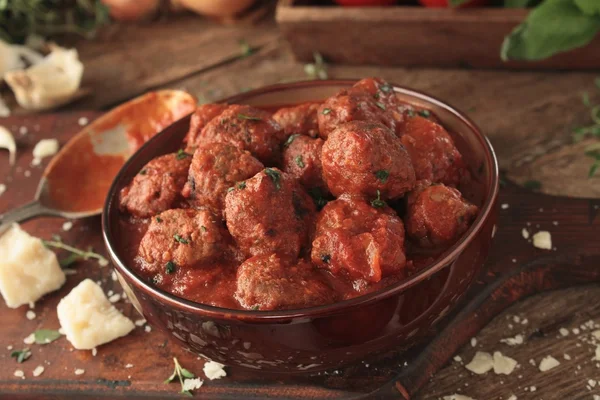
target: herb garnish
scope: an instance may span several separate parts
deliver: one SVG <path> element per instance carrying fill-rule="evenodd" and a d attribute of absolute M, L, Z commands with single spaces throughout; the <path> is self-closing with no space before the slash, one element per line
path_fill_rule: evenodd
<path fill-rule="evenodd" d="M 600 138 L 600 104 L 592 105 L 588 92 L 582 94 L 582 101 L 585 106 L 589 108 L 592 121 L 595 124 L 585 127 L 580 127 L 574 130 L 573 137 L 574 141 L 578 142 L 589 136 Z M 588 178 L 592 178 L 600 167 L 600 143 L 593 143 L 584 149 L 586 156 L 591 157 L 594 161 L 590 167 L 588 174 Z M 600 77 L 595 79 L 595 84 L 600 90 Z"/>
<path fill-rule="evenodd" d="M 320 80 L 328 79 L 327 65 L 324 60 L 321 54 L 317 52 L 313 52 L 314 63 L 304 64 L 304 71 L 307 76 L 312 79 L 322 79 Z"/>
<path fill-rule="evenodd" d="M 295 158 L 295 162 L 300 168 L 304 168 L 305 166 L 301 155 L 297 155 Z"/>
<path fill-rule="evenodd" d="M 167 274 L 172 274 L 175 270 L 175 263 L 171 261 L 166 262 L 165 271 Z"/>
<path fill-rule="evenodd" d="M 387 180 L 390 174 L 389 171 L 385 170 L 379 170 L 374 173 L 377 179 L 383 183 L 385 183 Z"/>
<path fill-rule="evenodd" d="M 527 189 L 534 190 L 540 190 L 542 185 L 541 182 L 540 182 L 536 180 L 529 180 L 525 182 L 524 181 L 523 187 Z"/>
<path fill-rule="evenodd" d="M 185 395 L 192 396 L 191 392 L 183 389 L 184 382 L 184 378 L 191 379 L 195 378 L 195 375 L 186 369 L 181 366 L 175 356 L 173 359 L 175 367 L 172 375 L 167 378 L 163 383 L 171 383 L 177 377 L 181 385 L 181 389 L 180 393 Z"/>
<path fill-rule="evenodd" d="M 301 135 L 297 134 L 293 134 L 291 135 L 290 135 L 284 144 L 284 148 L 288 147 L 296 138 L 297 137 Z"/>
<path fill-rule="evenodd" d="M 260 310 L 260 306 L 258 305 L 254 305 L 251 309 L 255 311 L 258 310 Z"/>
<path fill-rule="evenodd" d="M 322 192 L 318 187 L 313 187 L 315 188 L 310 188 L 308 191 L 318 209 L 322 208 L 326 205 L 328 201 L 327 200 L 324 196 Z"/>
<path fill-rule="evenodd" d="M 141 169 L 143 170 L 140 170 L 138 174 L 141 175 L 145 175 L 147 174 L 147 170 L 145 169 Z"/>
<path fill-rule="evenodd" d="M 262 121 L 262 118 L 254 116 L 247 115 L 240 113 L 238 113 L 237 116 L 238 119 L 242 120 L 261 121 Z"/>
<path fill-rule="evenodd" d="M 229 187 L 227 190 L 228 193 L 234 191 L 235 189 L 235 187 L 231 186 L 233 187 Z"/>
<path fill-rule="evenodd" d="M 382 208 L 386 206 L 386 203 L 382 200 L 381 199 L 381 195 L 379 190 L 377 190 L 377 198 L 371 201 L 371 205 L 375 208 Z"/>
<path fill-rule="evenodd" d="M 431 116 L 431 112 L 428 110 L 422 110 L 418 111 L 418 113 L 421 117 L 428 118 Z"/>
<path fill-rule="evenodd" d="M 70 255 L 61 261 L 65 264 L 64 266 L 70 265 L 75 262 L 81 260 L 86 260 L 92 258 L 97 259 L 100 266 L 104 266 L 108 265 L 108 260 L 101 255 L 93 252 L 91 248 L 87 251 L 82 250 L 65 244 L 61 241 L 59 237 L 55 237 L 53 241 L 41 240 L 45 247 L 52 247 L 62 249 L 70 252 L 75 255 Z"/>
<path fill-rule="evenodd" d="M 203 225 L 201 225 L 200 228 L 202 232 L 207 232 L 207 228 Z"/>
<path fill-rule="evenodd" d="M 63 268 L 69 267 L 71 265 L 81 260 L 81 257 L 76 254 L 72 253 L 66 257 L 59 260 L 59 265 Z"/>
<path fill-rule="evenodd" d="M 327 254 L 320 256 L 322 262 L 323 262 L 327 264 L 329 264 L 331 259 L 331 255 Z"/>
<path fill-rule="evenodd" d="M 162 223 L 163 221 L 163 219 L 159 217 L 156 217 L 156 221 L 159 223 Z"/>
<path fill-rule="evenodd" d="M 246 187 L 246 182 L 244 181 L 237 183 L 237 188 L 241 190 L 245 189 Z"/>
<path fill-rule="evenodd" d="M 385 93 L 392 91 L 392 86 L 387 83 L 380 85 L 380 90 Z"/>
<path fill-rule="evenodd" d="M 18 363 L 22 363 L 28 359 L 31 355 L 31 352 L 29 348 L 25 348 L 21 350 L 16 350 L 12 352 L 11 352 L 10 356 L 14 358 L 15 358 Z"/>
<path fill-rule="evenodd" d="M 324 108 L 322 112 L 323 115 L 326 115 L 330 113 L 331 111 L 331 109 L 329 108 Z"/>
<path fill-rule="evenodd" d="M 189 244 L 189 240 L 188 240 L 184 238 L 178 234 L 174 234 L 173 236 L 174 240 L 182 244 Z"/>
<path fill-rule="evenodd" d="M 44 329 L 39 329 L 34 332 L 35 344 L 47 344 L 52 342 L 56 340 L 62 336 L 58 330 Z"/>
<path fill-rule="evenodd" d="M 410 117 L 415 117 L 416 113 L 415 114 L 414 110 L 410 109 L 408 110 L 407 111 L 407 115 Z"/>
<path fill-rule="evenodd" d="M 179 149 L 176 155 L 176 159 L 179 160 L 185 159 L 187 157 L 192 157 L 192 154 L 186 152 L 182 149 Z"/>
<path fill-rule="evenodd" d="M 380 109 L 385 110 L 386 110 L 386 108 L 384 104 L 380 102 L 377 102 L 375 103 Z"/>
<path fill-rule="evenodd" d="M 245 39 L 241 39 L 237 42 L 239 43 L 242 55 L 242 57 L 246 57 L 250 55 L 255 51 Z"/>
<path fill-rule="evenodd" d="M 278 191 L 281 187 L 281 183 L 280 182 L 281 178 L 281 174 L 278 171 L 271 168 L 265 168 L 265 174 L 270 177 Z"/>

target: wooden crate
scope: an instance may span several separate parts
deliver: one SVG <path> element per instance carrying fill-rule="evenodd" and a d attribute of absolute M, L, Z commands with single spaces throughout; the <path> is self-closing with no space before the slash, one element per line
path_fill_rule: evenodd
<path fill-rule="evenodd" d="M 313 60 L 313 52 L 320 52 L 327 60 L 335 63 L 432 67 L 514 68 L 519 69 L 600 69 L 600 38 L 596 38 L 589 46 L 554 56 L 547 60 L 532 62 L 503 62 L 500 58 L 500 48 L 504 37 L 527 16 L 528 10 L 495 8 L 438 9 L 408 6 L 362 8 L 310 5 L 319 3 L 295 0 L 279 0 L 276 13 L 276 19 L 284 36 L 290 44 L 298 61 L 307 62 Z"/>

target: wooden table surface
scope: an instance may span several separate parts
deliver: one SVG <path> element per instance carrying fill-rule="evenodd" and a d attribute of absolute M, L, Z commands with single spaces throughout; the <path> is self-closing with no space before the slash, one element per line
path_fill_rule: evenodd
<path fill-rule="evenodd" d="M 596 74 L 588 72 L 507 72 L 503 71 L 415 69 L 330 65 L 328 71 L 330 78 L 358 78 L 368 76 L 381 76 L 395 83 L 424 91 L 446 101 L 467 112 L 489 137 L 497 153 L 502 171 L 507 179 L 518 184 L 533 180 L 541 182 L 541 192 L 561 196 L 600 198 L 600 176 L 588 180 L 587 174 L 592 160 L 583 155 L 583 149 L 591 140 L 573 144 L 571 133 L 574 128 L 591 124 L 589 113 L 581 100 L 582 92 L 588 92 L 592 101 L 600 101 L 600 90 L 593 85 Z M 95 40 L 76 44 L 85 66 L 84 87 L 91 89 L 91 95 L 67 107 L 63 111 L 103 110 L 146 91 L 161 88 L 185 89 L 203 101 L 211 101 L 245 90 L 275 83 L 306 78 L 303 65 L 295 62 L 272 21 L 266 19 L 254 25 L 244 23 L 234 26 L 223 26 L 192 16 L 185 16 L 172 20 L 160 21 L 152 25 L 112 27 Z M 590 320 L 600 323 L 600 287 L 593 285 L 538 295 L 516 305 L 493 320 L 477 337 L 477 345 L 464 347 L 456 356 L 469 362 L 476 350 L 491 352 L 499 350 L 517 360 L 522 367 L 509 376 L 474 375 L 464 369 L 461 362 L 453 362 L 438 373 L 418 396 L 418 400 L 437 399 L 459 392 L 477 399 L 508 399 L 512 393 L 520 399 L 593 399 L 593 394 L 600 395 L 600 365 L 593 361 L 593 348 L 583 342 L 590 336 L 590 330 L 581 330 L 580 326 Z M 529 362 L 533 359 L 537 364 L 548 354 L 562 362 L 559 367 L 543 374 Z M 511 347 L 498 341 L 521 333 L 525 338 L 525 344 Z M 36 118 L 27 117 L 9 127 L 16 133 L 20 124 L 31 123 L 30 131 L 35 131 Z M 243 56 L 239 40 L 244 40 L 256 49 L 252 55 Z M 170 361 L 158 360 L 156 368 L 164 369 L 159 375 L 170 375 Z M 16 204 L 8 204 L 0 198 L 0 212 Z M 7 368 L 2 368 L 1 381 L 17 378 L 5 375 Z M 83 223 L 83 229 L 98 229 L 93 223 Z M 2 313 L 26 312 L 2 307 Z M 16 183 L 25 176 L 11 171 Z M 571 332 L 565 337 L 558 332 L 561 327 Z M 2 355 L 3 364 L 15 362 Z M 0 154 L 0 162 L 6 162 L 6 154 Z M 510 204 L 510 209 L 518 209 L 519 204 Z M 130 373 L 123 369 L 123 379 Z M 588 239 L 600 243 L 596 236 Z M 10 364 L 11 372 L 18 366 Z M 23 364 L 24 369 L 35 366 Z"/>

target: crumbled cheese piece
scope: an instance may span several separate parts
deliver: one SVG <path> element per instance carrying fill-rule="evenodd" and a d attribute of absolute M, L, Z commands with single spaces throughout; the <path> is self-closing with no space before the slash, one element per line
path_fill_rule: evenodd
<path fill-rule="evenodd" d="M 502 209 L 505 210 L 509 208 L 509 204 L 505 203 L 504 202 L 501 206 Z"/>
<path fill-rule="evenodd" d="M 21 126 L 19 129 L 19 133 L 22 135 L 26 135 L 28 132 L 28 128 L 25 126 Z"/>
<path fill-rule="evenodd" d="M 593 400 L 600 400 L 600 395 L 593 395 Z"/>
<path fill-rule="evenodd" d="M 526 318 L 524 318 L 521 322 L 522 325 L 524 325 L 528 324 L 528 319 Z"/>
<path fill-rule="evenodd" d="M 534 359 L 530 359 L 529 362 L 532 366 L 536 366 L 536 363 Z"/>
<path fill-rule="evenodd" d="M 147 333 L 151 332 L 151 327 L 150 325 L 146 325 L 144 328 L 145 332 Z"/>
<path fill-rule="evenodd" d="M 533 236 L 533 243 L 534 247 L 541 249 L 549 250 L 553 249 L 552 248 L 551 234 L 547 231 L 542 231 L 535 233 Z"/>
<path fill-rule="evenodd" d="M 134 366 L 133 364 L 129 363 L 125 365 L 125 367 L 126 369 L 131 368 Z"/>
<path fill-rule="evenodd" d="M 522 235 L 524 239 L 529 239 L 530 234 L 529 233 L 527 229 L 525 228 L 523 228 L 522 231 Z"/>
<path fill-rule="evenodd" d="M 112 271 L 111 273 L 111 277 L 112 281 L 117 281 L 118 279 L 117 275 L 115 271 Z"/>
<path fill-rule="evenodd" d="M 223 369 L 224 365 L 213 361 L 209 361 L 204 364 L 203 371 L 207 378 L 211 380 L 218 379 L 226 376 L 226 371 Z"/>
<path fill-rule="evenodd" d="M 78 124 L 81 126 L 83 126 L 87 125 L 89 121 L 88 118 L 84 117 L 80 117 L 78 120 Z"/>
<path fill-rule="evenodd" d="M 30 310 L 29 309 L 26 313 L 26 317 L 28 320 L 32 320 L 36 318 L 36 313 L 34 311 Z"/>
<path fill-rule="evenodd" d="M 596 386 L 597 382 L 596 380 L 590 379 L 588 381 L 588 385 L 593 388 Z"/>
<path fill-rule="evenodd" d="M 517 396 L 516 395 L 512 395 L 506 400 L 517 400 Z"/>
<path fill-rule="evenodd" d="M 459 362 L 463 361 L 462 360 L 462 358 L 458 355 L 454 357 L 454 361 Z"/>
<path fill-rule="evenodd" d="M 5 194 L 6 189 L 6 185 L 4 184 L 0 184 L 0 197 L 4 192 Z"/>
<path fill-rule="evenodd" d="M 117 293 L 109 297 L 109 301 L 112 303 L 116 303 L 117 302 L 121 299 L 121 295 Z"/>
<path fill-rule="evenodd" d="M 443 400 L 476 400 L 472 398 L 464 395 L 457 394 L 453 394 L 453 395 L 443 397 Z"/>
<path fill-rule="evenodd" d="M 34 377 L 37 377 L 41 375 L 44 371 L 44 368 L 41 364 L 34 369 L 32 373 Z"/>
<path fill-rule="evenodd" d="M 493 367 L 495 374 L 501 374 L 508 375 L 512 373 L 517 365 L 517 361 L 509 357 L 504 356 L 501 352 L 494 352 L 493 357 Z"/>
<path fill-rule="evenodd" d="M 187 378 L 183 381 L 182 391 L 190 391 L 198 389 L 200 389 L 203 384 L 203 381 L 199 378 L 195 378 L 191 379 Z"/>
<path fill-rule="evenodd" d="M 52 156 L 57 153 L 59 148 L 59 144 L 57 139 L 41 139 L 35 146 L 33 150 L 33 154 L 34 160 L 40 160 L 46 157 Z"/>
<path fill-rule="evenodd" d="M 23 341 L 25 344 L 33 344 L 35 341 L 35 337 L 34 333 L 31 333 L 30 335 L 26 337 Z"/>
<path fill-rule="evenodd" d="M 31 171 L 27 170 L 24 172 L 24 176 L 26 177 L 30 177 L 31 175 Z"/>
<path fill-rule="evenodd" d="M 470 342 L 472 347 L 476 347 L 477 343 L 477 339 L 474 337 L 472 338 L 471 338 Z"/>
<path fill-rule="evenodd" d="M 592 335 L 595 339 L 600 340 L 600 330 L 596 330 L 592 332 Z"/>
<path fill-rule="evenodd" d="M 464 367 L 474 373 L 479 374 L 483 374 L 491 370 L 494 366 L 494 362 L 492 357 L 489 353 L 477 351 L 475 355 L 471 362 Z"/>
<path fill-rule="evenodd" d="M 560 365 L 560 362 L 553 357 L 551 356 L 545 356 L 541 361 L 539 365 L 539 369 L 541 372 L 545 372 L 550 370 Z"/>
<path fill-rule="evenodd" d="M 64 283 L 66 278 L 59 265 L 55 253 L 45 247 L 40 239 L 31 236 L 20 228 L 18 224 L 13 224 L 6 233 L 0 236 L 0 284 L 0 291 L 8 307 L 13 308 L 36 301 L 44 295 L 60 288 Z"/>
<path fill-rule="evenodd" d="M 75 369 L 74 374 L 77 375 L 81 375 L 85 373 L 85 370 L 83 369 Z"/>
<path fill-rule="evenodd" d="M 92 356 L 96 357 L 95 356 L 97 355 L 97 349 L 95 346 L 92 350 Z"/>
<path fill-rule="evenodd" d="M 7 351 L 8 349 L 9 351 L 13 349 L 13 346 L 12 345 L 8 345 L 7 347 Z"/>
<path fill-rule="evenodd" d="M 520 321 L 520 317 L 516 315 L 514 317 L 513 315 L 513 320 L 515 323 L 519 323 Z"/>
<path fill-rule="evenodd" d="M 580 330 L 577 328 L 573 328 L 572 330 L 573 334 L 577 335 L 580 334 Z"/>
<path fill-rule="evenodd" d="M 595 352 L 595 356 L 594 360 L 596 361 L 600 361 L 600 345 L 596 346 Z"/>
<path fill-rule="evenodd" d="M 146 320 L 144 319 L 139 319 L 135 321 L 134 324 L 139 327 L 143 326 L 146 322 Z"/>
<path fill-rule="evenodd" d="M 532 386 L 529 388 L 531 392 L 534 392 L 538 389 L 534 386 Z"/>
<path fill-rule="evenodd" d="M 522 344 L 524 341 L 523 335 L 519 334 L 518 334 L 513 338 L 509 338 L 501 339 L 500 342 L 503 343 L 507 344 L 510 346 L 514 346 Z"/>
<path fill-rule="evenodd" d="M 571 360 L 571 356 L 569 354 L 565 353 L 564 355 L 563 353 L 563 358 L 566 360 Z"/>
<path fill-rule="evenodd" d="M 135 327 L 132 321 L 123 315 L 108 301 L 101 288 L 90 279 L 86 279 L 77 286 L 65 297 L 59 303 L 57 309 L 58 318 L 67 338 L 76 349 L 91 349 L 120 337 L 128 334 Z"/>
<path fill-rule="evenodd" d="M 21 370 L 18 369 L 14 371 L 14 376 L 17 377 L 23 378 L 24 376 L 24 372 Z"/>
<path fill-rule="evenodd" d="M 569 335 L 569 330 L 565 328 L 560 328 L 559 331 L 560 334 L 565 337 Z"/>
<path fill-rule="evenodd" d="M 73 226 L 73 222 L 71 221 L 66 221 L 62 226 L 63 231 L 67 231 L 71 230 Z"/>

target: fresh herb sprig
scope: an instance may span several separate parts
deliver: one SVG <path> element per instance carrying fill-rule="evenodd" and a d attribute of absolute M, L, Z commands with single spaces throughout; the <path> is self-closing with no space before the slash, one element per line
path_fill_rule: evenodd
<path fill-rule="evenodd" d="M 39 329 L 34 332 L 35 344 L 47 344 L 59 339 L 62 335 L 58 330 L 44 329 Z"/>
<path fill-rule="evenodd" d="M 108 260 L 100 254 L 94 252 L 90 249 L 87 251 L 68 245 L 64 243 L 58 238 L 54 238 L 54 240 L 42 240 L 42 243 L 47 247 L 51 247 L 61 249 L 70 252 L 71 254 L 59 262 L 62 267 L 65 267 L 74 263 L 81 260 L 96 259 L 100 266 L 104 266 L 108 265 Z"/>
<path fill-rule="evenodd" d="M 328 69 L 327 65 L 324 60 L 323 56 L 317 52 L 313 52 L 314 63 L 309 63 L 304 65 L 304 71 L 307 76 L 311 79 L 318 79 L 323 80 L 328 79 Z"/>
<path fill-rule="evenodd" d="M 174 370 L 171 376 L 170 376 L 163 382 L 168 384 L 175 380 L 177 377 L 181 385 L 181 389 L 180 393 L 188 396 L 192 396 L 192 393 L 188 390 L 184 390 L 184 379 L 192 379 L 196 376 L 188 370 L 182 367 L 179 363 L 176 357 L 173 358 L 174 364 Z"/>
<path fill-rule="evenodd" d="M 10 355 L 11 357 L 16 359 L 17 363 L 22 363 L 28 359 L 31 355 L 32 354 L 29 348 L 23 348 L 25 349 L 12 351 Z"/>

